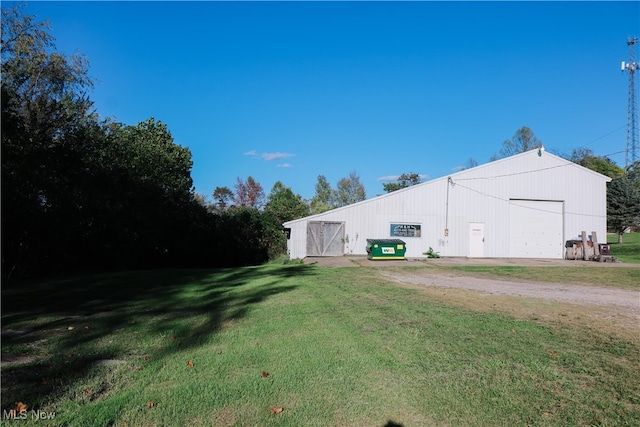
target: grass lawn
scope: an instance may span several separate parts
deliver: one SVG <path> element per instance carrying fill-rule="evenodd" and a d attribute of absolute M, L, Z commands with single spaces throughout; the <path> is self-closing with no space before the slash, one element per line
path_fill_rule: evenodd
<path fill-rule="evenodd" d="M 514 425 L 640 425 L 640 340 L 628 341 L 581 326 L 517 319 L 498 313 L 477 312 L 430 298 L 417 288 L 399 286 L 382 279 L 376 269 L 361 267 L 333 269 L 301 264 L 275 265 L 225 270 L 178 270 L 135 272 L 21 284 L 2 288 L 2 359 L 15 361 L 1 366 L 3 419 L 18 401 L 28 405 L 25 421 L 3 421 L 3 425 L 118 426 L 413 426 L 438 425 L 465 426 Z M 51 416 L 56 418 L 36 421 L 36 416 Z"/>
<path fill-rule="evenodd" d="M 611 254 L 623 262 L 638 263 L 640 264 L 640 232 L 636 232 L 634 233 L 627 233 L 623 234 L 623 244 L 618 244 L 618 235 L 614 233 L 607 233 L 607 243 L 610 243 Z"/>

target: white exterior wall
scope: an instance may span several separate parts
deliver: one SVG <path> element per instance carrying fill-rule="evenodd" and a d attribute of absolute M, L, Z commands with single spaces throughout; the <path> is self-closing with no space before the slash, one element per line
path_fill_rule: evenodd
<path fill-rule="evenodd" d="M 485 227 L 485 257 L 510 257 L 509 209 L 510 199 L 563 201 L 563 241 L 578 237 L 583 230 L 590 234 L 595 230 L 601 243 L 606 241 L 606 184 L 609 178 L 543 151 L 534 150 L 450 175 L 453 185 L 449 185 L 447 176 L 327 212 L 285 223 L 285 227 L 292 228 L 288 247 L 291 258 L 306 258 L 307 221 L 340 221 L 345 223 L 345 254 L 366 255 L 366 239 L 398 238 L 406 241 L 406 257 L 423 257 L 430 246 L 442 256 L 464 257 L 468 255 L 469 222 L 483 223 Z M 390 223 L 421 224 L 421 237 L 390 237 Z M 448 190 L 448 217 L 447 212 L 447 186 Z M 448 236 L 443 235 L 448 227 Z"/>

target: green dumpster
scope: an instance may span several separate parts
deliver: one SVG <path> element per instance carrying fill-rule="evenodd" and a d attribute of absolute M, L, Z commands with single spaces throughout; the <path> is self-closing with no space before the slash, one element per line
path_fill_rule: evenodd
<path fill-rule="evenodd" d="M 405 260 L 406 245 L 404 241 L 397 239 L 367 239 L 366 251 L 368 260 Z"/>

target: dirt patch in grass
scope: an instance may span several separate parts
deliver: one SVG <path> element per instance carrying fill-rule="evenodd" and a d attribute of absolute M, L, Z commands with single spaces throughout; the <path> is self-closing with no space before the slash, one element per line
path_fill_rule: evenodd
<path fill-rule="evenodd" d="M 200 418 L 192 420 L 192 426 L 203 426 L 214 425 L 222 427 L 230 427 L 236 424 L 237 420 L 235 412 L 231 407 L 225 407 L 218 410 L 213 411 L 208 417 L 204 418 Z"/>

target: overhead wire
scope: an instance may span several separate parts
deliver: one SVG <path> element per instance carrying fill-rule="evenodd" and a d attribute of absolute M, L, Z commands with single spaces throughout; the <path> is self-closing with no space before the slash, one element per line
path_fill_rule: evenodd
<path fill-rule="evenodd" d="M 579 147 L 580 148 L 586 147 L 586 146 L 591 144 L 612 134 L 626 127 L 626 124 L 625 124 L 597 138 Z M 623 150 L 622 152 L 623 152 L 627 150 Z"/>

